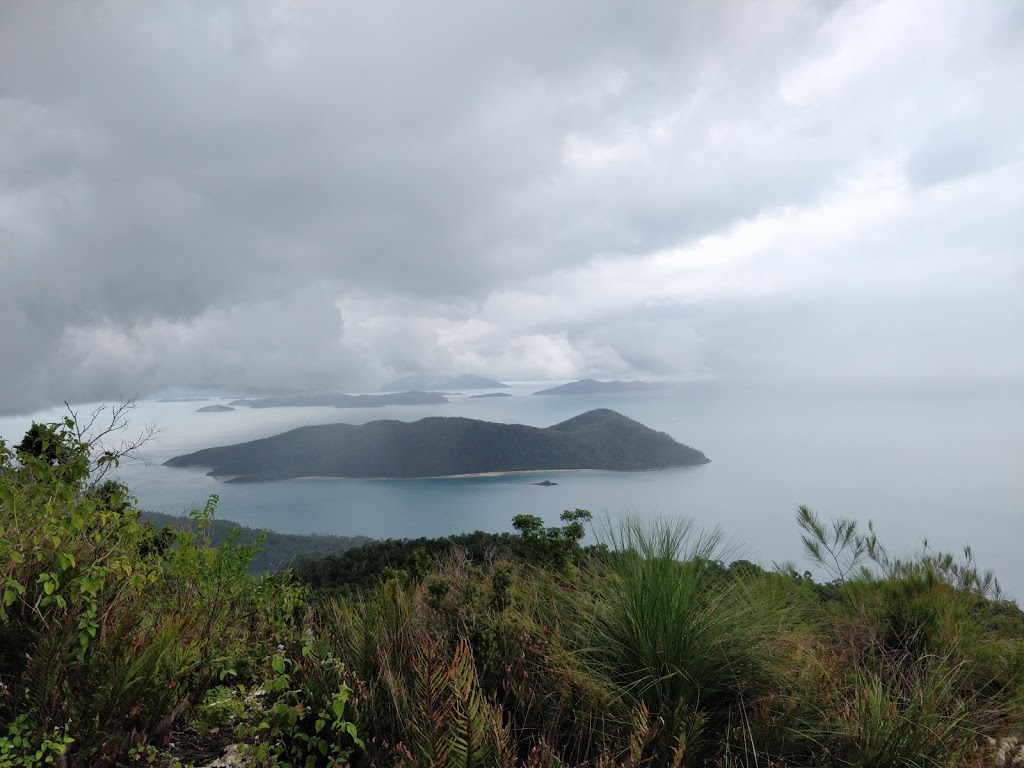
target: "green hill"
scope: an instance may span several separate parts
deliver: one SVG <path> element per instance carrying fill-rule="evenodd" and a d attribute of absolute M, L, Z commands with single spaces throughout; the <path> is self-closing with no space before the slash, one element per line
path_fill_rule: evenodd
<path fill-rule="evenodd" d="M 259 552 L 254 555 L 249 567 L 250 572 L 257 574 L 272 572 L 291 565 L 301 558 L 321 558 L 336 557 L 349 550 L 371 544 L 372 540 L 364 536 L 346 536 L 319 534 L 287 534 L 266 530 L 254 529 L 229 520 L 215 519 L 209 521 L 210 543 L 216 547 L 223 545 L 233 533 L 238 532 L 237 544 L 250 544 L 263 537 Z M 142 517 L 157 528 L 171 527 L 180 530 L 197 531 L 197 522 L 187 515 L 172 515 L 142 510 Z"/>
<path fill-rule="evenodd" d="M 410 423 L 384 419 L 358 426 L 342 424 L 302 427 L 276 436 L 237 445 L 207 449 L 170 459 L 166 464 L 173 467 L 208 466 L 213 476 L 231 477 L 236 480 L 273 480 L 308 476 L 417 478 L 492 472 L 571 469 L 596 469 L 620 471 L 648 470 L 708 463 L 703 453 L 611 410 L 596 409 L 547 428 L 495 423 L 459 417 L 431 417 Z"/>

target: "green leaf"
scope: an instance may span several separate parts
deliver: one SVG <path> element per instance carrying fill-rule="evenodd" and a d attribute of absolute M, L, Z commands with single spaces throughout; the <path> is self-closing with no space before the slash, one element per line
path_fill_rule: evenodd
<path fill-rule="evenodd" d="M 358 737 L 357 732 L 357 728 L 354 723 L 348 722 L 345 727 L 346 731 L 356 744 L 361 748 L 365 746 L 364 742 Z"/>

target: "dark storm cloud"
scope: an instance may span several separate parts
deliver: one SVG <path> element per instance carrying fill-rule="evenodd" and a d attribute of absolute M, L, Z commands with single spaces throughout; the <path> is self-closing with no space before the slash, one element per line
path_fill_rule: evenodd
<path fill-rule="evenodd" d="M 174 386 L 259 390 L 362 387 L 410 370 L 493 372 L 510 377 L 642 371 L 657 375 L 736 373 L 711 364 L 725 326 L 702 322 L 702 311 L 751 294 L 786 305 L 788 290 L 833 290 L 838 272 L 870 294 L 881 258 L 898 274 L 940 274 L 956 287 L 970 257 L 989 264 L 1007 308 L 1022 294 L 1014 253 L 1020 238 L 1008 210 L 1020 197 L 1022 106 L 1008 96 L 1022 56 L 1020 9 L 1010 4 L 923 3 L 629 5 L 618 3 L 400 5 L 396 3 L 296 4 L 7 4 L 0 15 L 0 411 L 25 411 L 64 399 L 91 399 Z M 938 225 L 986 248 L 981 257 L 943 246 L 923 261 L 906 256 L 918 234 Z M 1000 326 L 987 335 L 993 361 L 1011 332 Z M 650 325 L 651 303 L 668 308 L 673 325 Z M 854 219 L 875 233 L 856 242 L 842 223 Z M 871 207 L 874 183 L 891 191 L 888 208 Z M 754 248 L 744 232 L 769 234 Z M 970 218 L 946 198 L 974 207 Z"/>

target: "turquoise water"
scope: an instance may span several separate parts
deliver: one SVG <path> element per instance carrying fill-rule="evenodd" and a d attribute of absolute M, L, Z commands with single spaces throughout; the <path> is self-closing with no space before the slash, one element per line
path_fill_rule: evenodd
<path fill-rule="evenodd" d="M 554 523 L 562 509 L 583 507 L 599 516 L 691 517 L 704 527 L 718 526 L 737 543 L 729 558 L 744 557 L 767 564 L 791 560 L 804 569 L 793 512 L 798 504 L 807 504 L 825 516 L 842 515 L 875 522 L 881 539 L 897 552 L 912 552 L 926 535 L 933 547 L 957 551 L 970 544 L 983 567 L 993 567 L 1009 592 L 1024 596 L 1024 391 L 1018 387 L 930 388 L 871 385 L 759 389 L 703 384 L 660 395 L 529 397 L 535 386 L 516 387 L 512 398 L 474 400 L 457 396 L 450 405 L 350 410 L 321 408 L 248 410 L 219 414 L 195 414 L 202 403 L 145 403 L 135 415 L 136 422 L 153 421 L 163 428 L 159 441 L 148 446 L 149 465 L 133 463 L 122 468 L 122 478 L 131 485 L 144 508 L 176 514 L 204 503 L 209 494 L 220 494 L 219 517 L 284 532 L 362 534 L 374 537 L 436 535 L 472 530 L 509 531 L 512 516 L 527 511 Z M 203 470 L 166 469 L 158 464 L 176 453 L 273 434 L 296 425 L 337 421 L 358 423 L 380 418 L 411 420 L 429 415 L 455 415 L 544 426 L 596 407 L 610 407 L 706 452 L 713 462 L 699 467 L 644 473 L 574 472 L 459 479 L 399 480 L 318 479 L 232 485 L 206 477 Z M 22 433 L 27 420 L 0 419 L 0 433 L 9 438 Z M 554 488 L 530 485 L 545 478 L 559 483 Z"/>

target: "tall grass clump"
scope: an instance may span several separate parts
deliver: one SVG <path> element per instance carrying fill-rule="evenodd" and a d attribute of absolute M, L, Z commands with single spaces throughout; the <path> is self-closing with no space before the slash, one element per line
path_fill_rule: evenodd
<path fill-rule="evenodd" d="M 372 723 L 374 736 L 367 740 L 367 753 L 382 764 L 401 766 L 479 766 L 518 765 L 533 752 L 546 755 L 544 765 L 573 765 L 601 753 L 602 722 L 607 711 L 617 705 L 614 694 L 599 680 L 594 680 L 567 647 L 561 614 L 567 582 L 551 571 L 499 561 L 482 566 L 471 565 L 457 550 L 442 558 L 422 581 L 388 575 L 378 586 L 353 597 L 329 598 L 320 609 L 322 628 L 360 681 L 358 691 L 362 721 Z"/>
<path fill-rule="evenodd" d="M 899 766 L 965 766 L 979 756 L 978 727 L 989 715 L 975 698 L 962 696 L 960 676 L 963 670 L 948 666 L 943 659 L 920 659 L 897 674 L 885 674 L 865 669 L 852 670 L 847 688 L 839 698 L 831 721 L 826 721 L 822 740 L 829 745 L 824 754 L 840 764 L 868 768 L 895 768 Z"/>
<path fill-rule="evenodd" d="M 971 765 L 988 739 L 1000 739 L 1024 722 L 1024 621 L 1018 608 L 1003 598 L 994 575 L 979 570 L 968 547 L 961 558 L 931 550 L 926 541 L 917 556 L 893 558 L 878 539 L 871 523 L 864 534 L 855 520 L 839 519 L 826 526 L 809 508 L 800 507 L 797 516 L 805 550 L 815 564 L 831 576 L 832 599 L 820 606 L 826 642 L 820 658 L 829 671 L 824 680 L 816 735 L 824 752 L 852 766 Z"/>
<path fill-rule="evenodd" d="M 782 674 L 777 643 L 779 632 L 786 632 L 790 621 L 786 607 L 774 591 L 726 572 L 718 563 L 726 548 L 719 531 L 698 531 L 690 521 L 658 521 L 648 526 L 628 519 L 607 534 L 607 550 L 602 560 L 611 575 L 594 618 L 594 659 L 611 680 L 665 724 L 662 734 L 652 746 L 655 765 L 696 764 L 717 752 L 734 726 L 742 724 L 755 700 L 776 684 Z"/>

